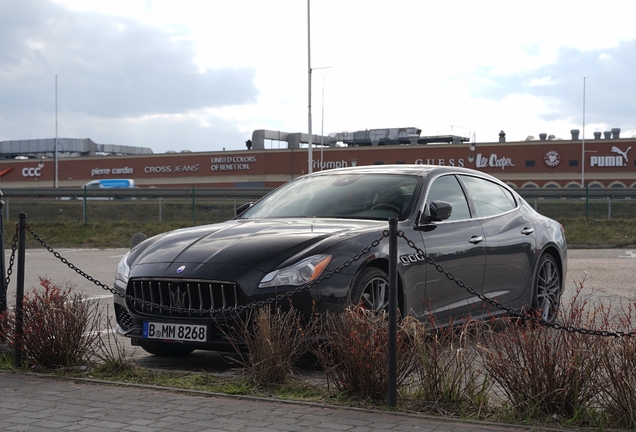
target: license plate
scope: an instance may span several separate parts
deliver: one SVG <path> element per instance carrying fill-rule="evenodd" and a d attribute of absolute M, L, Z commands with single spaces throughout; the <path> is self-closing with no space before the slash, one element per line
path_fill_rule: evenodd
<path fill-rule="evenodd" d="M 144 322 L 142 337 L 149 339 L 156 339 L 182 341 L 203 342 L 207 341 L 207 325 L 198 325 L 178 324 L 151 322 Z"/>

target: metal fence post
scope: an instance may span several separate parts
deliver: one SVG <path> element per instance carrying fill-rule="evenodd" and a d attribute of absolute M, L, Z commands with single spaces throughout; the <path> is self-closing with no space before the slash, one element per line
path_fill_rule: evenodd
<path fill-rule="evenodd" d="M 608 220 L 612 219 L 611 218 L 611 197 L 608 197 Z"/>
<path fill-rule="evenodd" d="M 14 367 L 20 367 L 22 363 L 23 335 L 23 306 L 25 266 L 26 220 L 26 213 L 19 213 L 18 234 L 17 280 L 16 295 L 15 321 L 14 356 Z"/>
<path fill-rule="evenodd" d="M 196 187 L 192 186 L 192 220 L 193 226 L 195 223 L 195 188 Z"/>
<path fill-rule="evenodd" d="M 589 184 L 587 181 L 585 184 L 586 191 L 585 189 L 585 218 L 588 219 L 589 215 Z"/>
<path fill-rule="evenodd" d="M 397 403 L 397 331 L 398 297 L 397 293 L 398 289 L 397 276 L 397 232 L 398 218 L 390 218 L 389 221 L 389 307 L 388 315 L 389 325 L 388 367 L 388 407 L 395 407 Z"/>
<path fill-rule="evenodd" d="M 163 222 L 162 221 L 162 197 L 160 197 L 158 198 L 159 206 L 159 223 Z"/>
<path fill-rule="evenodd" d="M 3 194 L 0 189 L 0 313 L 4 312 L 6 311 L 7 303 L 6 295 L 8 287 L 6 285 L 6 269 L 5 264 L 4 231 L 4 227 L 3 210 L 5 203 L 3 200 Z"/>
<path fill-rule="evenodd" d="M 87 224 L 87 189 L 86 184 L 83 188 L 83 220 L 85 227 Z"/>

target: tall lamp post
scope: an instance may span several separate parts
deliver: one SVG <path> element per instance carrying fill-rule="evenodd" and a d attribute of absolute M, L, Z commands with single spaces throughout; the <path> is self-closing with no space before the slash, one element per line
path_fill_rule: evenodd
<path fill-rule="evenodd" d="M 310 34 L 310 0 L 307 0 L 307 28 L 308 34 L 307 38 L 308 42 L 308 136 L 308 173 L 311 174 L 313 170 L 313 160 L 312 125 L 311 103 L 312 83 L 311 53 Z"/>
<path fill-rule="evenodd" d="M 55 75 L 55 129 L 54 152 L 54 188 L 58 188 L 58 158 L 57 154 L 58 150 L 58 132 L 57 109 L 57 75 Z"/>
<path fill-rule="evenodd" d="M 586 77 L 583 77 L 583 113 L 582 136 L 582 156 L 581 183 L 581 187 L 585 189 L 585 183 L 584 179 L 585 175 L 585 97 Z"/>

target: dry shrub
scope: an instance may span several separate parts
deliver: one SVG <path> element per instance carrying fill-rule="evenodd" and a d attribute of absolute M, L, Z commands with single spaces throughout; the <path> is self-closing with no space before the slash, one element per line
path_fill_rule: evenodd
<path fill-rule="evenodd" d="M 488 333 L 485 337 L 485 344 L 480 352 L 484 360 L 485 368 L 504 394 L 515 416 L 523 419 L 544 421 L 553 420 L 584 422 L 590 420 L 597 391 L 597 376 L 601 362 L 598 337 L 574 331 L 559 330 L 512 320 L 505 322 L 503 331 Z M 561 325 L 576 328 L 586 327 L 594 328 L 599 309 L 589 309 L 587 300 L 580 296 L 581 285 L 567 308 L 561 310 L 559 320 Z"/>
<path fill-rule="evenodd" d="M 485 328 L 481 323 L 468 322 L 460 326 L 444 328 L 438 328 L 432 331 L 418 322 L 414 327 L 414 345 L 418 358 L 418 371 L 419 383 L 413 392 L 412 397 L 429 410 L 445 413 L 450 411 L 464 415 L 474 415 L 478 416 L 488 403 L 488 395 L 491 388 L 491 383 L 486 373 L 480 369 L 480 358 L 475 346 L 475 327 L 479 330 Z"/>
<path fill-rule="evenodd" d="M 126 344 L 117 338 L 116 334 L 112 329 L 112 322 L 108 312 L 109 309 L 107 305 L 106 312 L 107 317 L 105 324 L 105 330 L 99 332 L 99 336 L 95 342 L 94 351 L 91 358 L 99 363 L 98 368 L 101 372 L 108 373 L 120 373 L 131 369 L 135 366 L 132 360 L 132 354 L 126 355 Z"/>
<path fill-rule="evenodd" d="M 618 427 L 630 429 L 636 428 L 636 340 L 632 338 L 604 339 L 604 347 L 602 356 L 603 372 L 600 383 L 599 404 L 604 410 L 610 427 Z"/>
<path fill-rule="evenodd" d="M 292 307 L 287 310 L 282 310 L 279 306 L 273 310 L 268 305 L 257 309 L 244 320 L 238 322 L 237 326 L 224 329 L 238 356 L 238 362 L 243 368 L 245 376 L 256 385 L 281 384 L 286 382 L 293 377 L 294 366 L 308 350 L 308 340 L 306 334 L 306 326 L 300 313 Z"/>
<path fill-rule="evenodd" d="M 56 285 L 48 279 L 40 278 L 40 291 L 34 290 L 23 297 L 23 336 L 15 334 L 15 308 L 7 311 L 5 332 L 7 340 L 12 347 L 19 346 L 25 359 L 32 364 L 45 368 L 82 365 L 89 362 L 97 342 L 100 338 L 99 327 L 101 316 L 97 303 L 86 301 L 81 294 L 74 293 L 68 284 L 64 289 Z"/>
<path fill-rule="evenodd" d="M 607 337 L 603 339 L 602 360 L 602 370 L 600 374 L 598 400 L 606 415 L 607 420 L 610 427 L 618 427 L 630 429 L 636 429 L 636 339 L 632 337 Z M 626 333 L 634 332 L 636 320 L 634 316 L 636 311 L 636 303 L 632 303 L 622 307 L 613 315 L 613 319 L 605 319 L 609 324 Z M 610 315 L 608 310 L 604 316 Z"/>
<path fill-rule="evenodd" d="M 333 383 L 338 390 L 365 399 L 379 400 L 387 397 L 388 381 L 388 344 L 389 336 L 387 315 L 383 313 L 376 313 L 357 306 L 351 306 L 341 313 L 327 313 L 320 328 L 321 342 L 313 346 L 312 350 L 326 374 L 328 382 Z M 396 381 L 398 390 L 416 369 L 416 355 L 411 343 L 410 326 L 403 321 L 398 323 L 397 336 L 397 368 Z"/>

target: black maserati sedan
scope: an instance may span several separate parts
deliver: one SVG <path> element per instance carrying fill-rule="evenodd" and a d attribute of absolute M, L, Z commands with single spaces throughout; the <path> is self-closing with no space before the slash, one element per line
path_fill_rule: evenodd
<path fill-rule="evenodd" d="M 386 309 L 388 301 L 389 242 L 384 236 L 390 218 L 398 218 L 398 231 L 404 234 L 398 238 L 398 306 L 402 314 L 443 325 L 465 319 L 482 319 L 506 312 L 481 299 L 438 270 L 442 268 L 478 293 L 516 311 L 532 312 L 547 321 L 553 321 L 558 311 L 567 267 L 567 245 L 561 224 L 539 214 L 511 188 L 490 175 L 466 168 L 424 165 L 377 165 L 325 170 L 294 179 L 255 202 L 241 207 L 236 217 L 226 222 L 176 230 L 151 237 L 132 248 L 121 260 L 117 269 L 114 299 L 118 333 L 130 337 L 133 344 L 157 355 L 182 355 L 197 349 L 225 350 L 230 348 L 220 325 L 230 325 L 246 313 L 251 306 L 275 298 L 305 313 L 341 310 L 352 302 L 373 310 Z"/>

